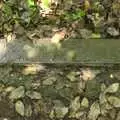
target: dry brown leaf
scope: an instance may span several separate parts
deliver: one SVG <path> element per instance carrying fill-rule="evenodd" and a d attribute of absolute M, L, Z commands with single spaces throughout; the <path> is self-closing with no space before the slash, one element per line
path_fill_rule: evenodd
<path fill-rule="evenodd" d="M 93 80 L 100 71 L 94 70 L 92 70 L 88 68 L 87 69 L 83 69 L 81 70 L 80 79 L 85 80 L 83 81 Z"/>
<path fill-rule="evenodd" d="M 57 44 L 64 39 L 67 31 L 65 29 L 61 31 L 55 33 L 51 40 L 51 43 Z"/>

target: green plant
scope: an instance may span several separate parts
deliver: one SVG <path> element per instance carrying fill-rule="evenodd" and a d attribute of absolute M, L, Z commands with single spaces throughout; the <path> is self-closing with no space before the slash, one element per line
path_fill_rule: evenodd
<path fill-rule="evenodd" d="M 21 1 L 15 0 L 7 0 L 9 1 L 5 1 L 2 6 L 2 24 L 7 24 L 11 25 L 12 24 L 19 23 L 25 26 L 29 26 L 32 21 L 32 23 L 34 22 L 34 18 L 36 18 L 38 11 L 37 13 L 37 8 L 34 2 L 34 0 Z"/>
<path fill-rule="evenodd" d="M 76 20 L 81 19 L 85 16 L 85 12 L 83 10 L 79 9 L 74 12 L 73 13 L 69 12 L 65 12 L 64 16 L 65 14 L 65 19 L 68 20 L 72 20 L 72 21 Z"/>

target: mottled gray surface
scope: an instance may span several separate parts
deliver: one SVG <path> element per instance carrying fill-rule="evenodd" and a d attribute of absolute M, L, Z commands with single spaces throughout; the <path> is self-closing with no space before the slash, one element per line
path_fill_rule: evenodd
<path fill-rule="evenodd" d="M 58 63 L 59 62 L 70 62 L 89 63 L 119 63 L 120 61 L 120 42 L 119 40 L 111 39 L 103 39 L 105 40 L 98 39 L 90 40 L 92 39 L 87 40 L 75 39 L 69 40 L 65 40 L 67 41 L 63 42 L 61 48 L 58 49 L 57 47 L 49 43 L 46 44 L 42 43 L 42 45 L 37 43 L 36 44 L 36 45 L 31 43 L 31 42 L 26 39 L 27 40 L 15 40 L 10 42 L 6 44 L 5 40 L 3 39 L 1 39 L 0 48 L 0 61 L 1 63 L 6 62 L 12 62 L 17 63 L 40 62 L 44 63 L 54 62 Z"/>
<path fill-rule="evenodd" d="M 25 51 L 23 49 L 24 45 L 27 44 L 29 44 L 23 41 L 22 42 L 20 41 L 15 40 L 9 43 L 6 43 L 5 40 L 6 39 L 2 40 L 2 42 L 0 44 L 1 51 L 0 52 L 0 62 L 3 63 L 1 62 L 6 62 L 13 61 L 13 62 L 20 58 L 21 56 L 21 58 L 24 57 L 25 57 Z"/>

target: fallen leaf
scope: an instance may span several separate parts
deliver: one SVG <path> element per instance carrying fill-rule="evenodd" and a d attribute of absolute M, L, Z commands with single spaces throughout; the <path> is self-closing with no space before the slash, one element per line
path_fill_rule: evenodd
<path fill-rule="evenodd" d="M 107 102 L 106 97 L 104 93 L 100 93 L 99 100 L 101 105 L 102 104 L 103 104 Z"/>
<path fill-rule="evenodd" d="M 68 112 L 68 108 L 66 107 L 55 107 L 55 112 L 56 118 L 64 118 L 64 117 Z"/>
<path fill-rule="evenodd" d="M 82 69 L 81 71 L 80 78 L 86 81 L 91 80 L 93 80 L 100 71 L 88 69 Z"/>
<path fill-rule="evenodd" d="M 107 99 L 111 105 L 112 105 L 117 108 L 119 108 L 120 106 L 120 98 L 113 96 L 108 97 Z"/>
<path fill-rule="evenodd" d="M 5 91 L 6 92 L 10 92 L 14 90 L 15 88 L 12 86 L 10 86 L 6 88 Z"/>
<path fill-rule="evenodd" d="M 81 106 L 87 108 L 89 106 L 89 102 L 87 98 L 85 97 L 84 97 L 81 102 Z"/>
<path fill-rule="evenodd" d="M 106 88 L 106 86 L 103 82 L 101 85 L 101 92 L 104 92 Z"/>
<path fill-rule="evenodd" d="M 88 116 L 89 120 L 96 120 L 98 117 L 100 113 L 100 107 L 98 102 L 96 101 L 91 105 L 90 110 Z"/>
<path fill-rule="evenodd" d="M 29 98 L 34 99 L 41 99 L 42 98 L 40 93 L 33 91 L 27 91 L 26 94 Z"/>
<path fill-rule="evenodd" d="M 64 105 L 61 101 L 57 100 L 54 101 L 54 105 L 53 109 L 50 114 L 50 117 L 53 118 L 55 117 L 59 119 L 61 118 L 65 118 L 64 117 L 68 112 L 68 107 L 64 106 Z"/>
<path fill-rule="evenodd" d="M 118 91 L 119 89 L 119 83 L 114 83 L 108 87 L 105 91 L 105 93 L 114 93 Z"/>
<path fill-rule="evenodd" d="M 26 106 L 25 109 L 25 115 L 26 117 L 30 117 L 32 114 L 32 106 L 30 104 Z"/>
<path fill-rule="evenodd" d="M 24 97 L 25 90 L 24 86 L 21 86 L 15 89 L 10 93 L 9 98 L 13 100 L 16 99 L 18 99 Z"/>
<path fill-rule="evenodd" d="M 57 32 L 55 33 L 51 40 L 51 43 L 57 44 L 64 39 L 66 34 L 66 30 L 61 30 L 63 31 Z"/>
<path fill-rule="evenodd" d="M 43 85 L 52 85 L 56 80 L 56 78 L 54 77 L 51 77 L 47 78 L 47 79 L 43 81 Z"/>
<path fill-rule="evenodd" d="M 24 116 L 24 105 L 22 101 L 17 101 L 15 104 L 15 108 L 16 112 L 22 116 Z"/>
<path fill-rule="evenodd" d="M 80 108 L 80 97 L 78 96 L 76 97 L 75 98 L 75 99 L 71 101 L 70 107 L 71 111 L 70 113 L 72 114 L 79 110 Z"/>
<path fill-rule="evenodd" d="M 45 67 L 43 65 L 31 64 L 33 65 L 29 65 L 25 67 L 25 69 L 21 72 L 25 75 L 34 74 L 36 74 L 40 71 L 45 70 Z"/>
<path fill-rule="evenodd" d="M 76 81 L 76 72 L 71 72 L 67 74 L 69 75 L 65 76 L 72 82 Z"/>
<path fill-rule="evenodd" d="M 107 30 L 107 33 L 110 34 L 110 35 L 116 37 L 114 36 L 119 36 L 120 34 L 118 29 L 117 31 L 117 29 L 113 27 L 109 27 Z"/>

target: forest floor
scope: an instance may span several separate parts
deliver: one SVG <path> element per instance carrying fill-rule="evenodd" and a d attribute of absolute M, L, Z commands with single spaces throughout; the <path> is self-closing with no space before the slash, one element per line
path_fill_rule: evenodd
<path fill-rule="evenodd" d="M 0 120 L 59 120 L 120 120 L 120 72 L 119 68 L 107 67 L 82 67 L 77 64 L 70 64 L 41 64 L 21 65 L 15 64 L 13 65 L 1 65 L 0 70 L 0 108 L 1 106 L 0 113 Z"/>
<path fill-rule="evenodd" d="M 68 39 L 75 39 L 90 40 L 91 38 L 98 39 L 120 39 L 120 0 L 94 0 L 96 1 L 88 0 L 81 0 L 81 4 L 79 0 L 68 0 L 55 3 L 50 3 L 51 7 L 38 4 L 40 0 L 36 0 L 36 4 L 25 2 L 27 1 L 9 0 L 5 0 L 0 2 L 0 62 L 3 63 L 7 60 L 8 64 L 4 64 L 0 66 L 0 120 L 120 120 L 120 71 L 119 67 L 82 67 L 78 64 L 33 64 L 14 64 L 10 65 L 11 61 L 15 59 L 20 59 L 26 52 L 24 51 L 28 50 L 27 55 L 32 58 L 37 52 L 38 48 L 41 44 L 53 44 L 57 45 L 57 49 L 61 47 L 59 43 Z M 54 54 L 49 50 L 56 51 L 56 47 L 51 46 L 47 48 L 51 57 Z M 45 49 L 43 48 L 42 54 L 42 58 L 49 57 L 44 53 Z M 75 57 L 73 52 L 67 55 L 70 57 L 70 60 Z M 81 55 L 84 55 L 85 49 L 87 54 L 91 55 L 87 50 L 85 44 L 85 48 Z M 33 50 L 33 45 L 35 45 L 37 49 Z M 69 44 L 73 45 L 75 43 L 75 41 Z M 113 53 L 107 52 L 113 55 L 118 53 Z M 60 55 L 60 59 L 65 57 Z M 21 63 L 24 63 L 25 58 Z M 16 61 L 18 63 L 21 61 Z"/>

